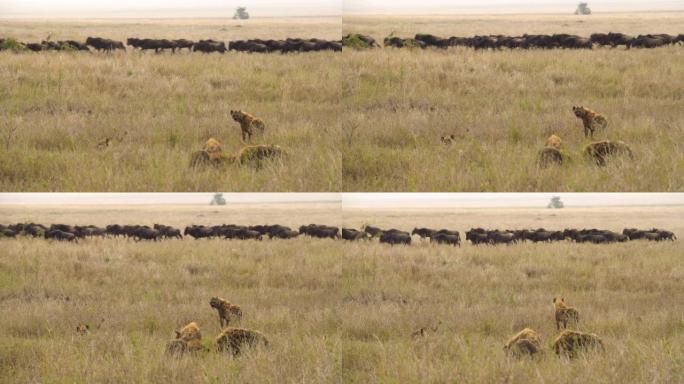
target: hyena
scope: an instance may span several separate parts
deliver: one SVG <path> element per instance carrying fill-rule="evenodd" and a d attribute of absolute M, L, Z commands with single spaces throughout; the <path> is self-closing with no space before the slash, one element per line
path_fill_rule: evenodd
<path fill-rule="evenodd" d="M 219 297 L 212 297 L 210 301 L 210 306 L 217 310 L 219 317 L 220 325 L 221 329 L 229 325 L 231 317 L 235 318 L 238 321 L 240 321 L 242 317 L 242 312 L 241 308 L 237 305 L 235 305 L 224 299 Z"/>
<path fill-rule="evenodd" d="M 238 110 L 235 111 L 231 110 L 230 113 L 234 121 L 240 123 L 242 133 L 242 137 L 243 141 L 249 141 L 254 133 L 254 129 L 259 130 L 263 134 L 265 129 L 265 125 L 264 121 L 260 119 L 253 116 L 252 114 Z"/>
<path fill-rule="evenodd" d="M 576 117 L 581 119 L 583 123 L 585 137 L 590 135 L 592 139 L 594 132 L 597 128 L 605 129 L 608 123 L 607 119 L 602 115 L 588 108 L 581 106 L 573 106 L 573 111 Z"/>
<path fill-rule="evenodd" d="M 259 345 L 268 346 L 268 341 L 264 335 L 259 331 L 240 328 L 226 327 L 216 339 L 217 348 L 220 353 L 224 351 L 232 353 L 235 356 L 239 355 L 245 346 L 250 347 L 255 347 Z"/>
<path fill-rule="evenodd" d="M 507 343 L 504 346 L 504 351 L 515 356 L 519 356 L 525 354 L 533 355 L 541 351 L 541 341 L 537 332 L 530 328 L 526 328 L 521 331 L 509 339 Z"/>
<path fill-rule="evenodd" d="M 572 320 L 576 323 L 580 322 L 579 321 L 579 314 L 577 310 L 573 307 L 567 306 L 562 297 L 554 297 L 553 302 L 555 310 L 555 318 L 558 331 L 562 322 L 563 328 L 567 328 L 568 321 Z"/>

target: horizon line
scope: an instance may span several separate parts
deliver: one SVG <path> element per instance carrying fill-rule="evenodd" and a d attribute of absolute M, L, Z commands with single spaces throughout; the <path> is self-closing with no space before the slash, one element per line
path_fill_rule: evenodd
<path fill-rule="evenodd" d="M 638 9 L 630 10 L 600 11 L 592 11 L 592 15 L 575 15 L 574 13 L 562 12 L 524 12 L 511 10 L 510 12 L 506 11 L 498 12 L 460 12 L 456 10 L 449 11 L 449 10 L 439 13 L 430 12 L 428 13 L 422 13 L 411 10 L 407 10 L 399 12 L 387 12 L 389 13 L 379 12 L 349 11 L 343 11 L 343 18 L 345 15 L 354 16 L 408 16 L 406 17 L 417 16 L 489 16 L 512 15 L 524 15 L 528 16 L 543 15 L 574 16 L 582 17 L 583 16 L 616 14 L 649 13 L 680 13 L 684 12 L 684 8 L 682 9 L 643 10 Z"/>

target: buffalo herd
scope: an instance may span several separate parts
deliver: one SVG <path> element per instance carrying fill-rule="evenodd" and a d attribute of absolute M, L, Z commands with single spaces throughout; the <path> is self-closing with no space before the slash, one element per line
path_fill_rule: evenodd
<path fill-rule="evenodd" d="M 24 49 L 36 52 L 45 51 L 90 51 L 90 46 L 97 51 L 110 52 L 120 50 L 126 51 L 126 45 L 136 50 L 152 50 L 156 52 L 169 51 L 173 53 L 186 49 L 190 52 L 210 53 L 214 52 L 223 53 L 230 51 L 257 53 L 267 53 L 278 52 L 282 53 L 299 52 L 332 51 L 342 51 L 342 41 L 327 40 L 314 38 L 309 39 L 293 38 L 288 38 L 284 40 L 270 40 L 255 39 L 230 41 L 227 46 L 224 42 L 212 40 L 205 40 L 193 41 L 185 39 L 150 39 L 128 38 L 125 45 L 120 41 L 96 37 L 88 37 L 84 43 L 72 40 L 56 41 L 43 41 L 39 43 L 17 43 L 16 45 Z M 0 38 L 0 51 L 5 46 L 4 39 Z"/>
<path fill-rule="evenodd" d="M 141 51 L 152 50 L 156 52 L 169 51 L 174 52 L 186 49 L 191 52 L 220 53 L 231 51 L 258 53 L 269 53 L 274 52 L 287 53 L 292 52 L 341 51 L 343 46 L 359 48 L 359 44 L 367 48 L 379 47 L 375 39 L 369 36 L 360 34 L 349 34 L 338 40 L 288 38 L 283 40 L 263 39 L 233 40 L 228 43 L 209 39 L 196 41 L 184 39 L 168 39 L 128 38 L 125 43 L 105 38 L 89 37 L 83 42 L 73 40 L 53 41 L 43 41 L 39 43 L 17 43 L 16 45 L 24 49 L 36 52 L 43 51 L 90 51 L 90 47 L 98 51 L 107 51 L 126 50 L 126 45 Z M 555 48 L 578 49 L 591 49 L 596 46 L 636 48 L 653 48 L 684 43 L 684 35 L 654 34 L 631 36 L 621 33 L 595 33 L 588 37 L 566 34 L 526 34 L 519 36 L 493 35 L 478 35 L 470 37 L 440 37 L 430 34 L 417 34 L 411 38 L 403 38 L 395 36 L 389 36 L 384 39 L 384 46 L 399 48 L 411 47 L 422 48 L 434 47 L 445 48 L 462 46 L 477 49 L 551 49 Z M 4 46 L 4 39 L 0 38 L 0 51 Z"/>
<path fill-rule="evenodd" d="M 481 228 L 474 228 L 466 232 L 466 240 L 469 240 L 473 245 L 486 244 L 508 244 L 528 241 L 536 243 L 539 242 L 550 242 L 567 240 L 579 243 L 589 243 L 600 244 L 620 242 L 625 242 L 638 239 L 644 239 L 656 241 L 667 240 L 675 241 L 676 237 L 673 232 L 654 228 L 646 230 L 630 229 L 625 228 L 621 234 L 613 231 L 602 229 L 565 229 L 561 231 L 556 231 L 546 230 L 542 228 L 533 230 L 521 229 L 523 230 L 488 230 Z"/>
<path fill-rule="evenodd" d="M 197 225 L 186 226 L 184 230 L 156 223 L 152 227 L 145 225 L 123 225 L 115 224 L 102 227 L 91 225 L 84 226 L 60 224 L 45 225 L 32 223 L 19 223 L 10 225 L 0 225 L 0 237 L 14 238 L 18 235 L 73 242 L 90 237 L 122 237 L 131 238 L 137 241 L 146 240 L 159 241 L 165 239 L 183 239 L 184 235 L 196 239 L 206 239 L 217 238 L 245 240 L 249 239 L 260 240 L 267 236 L 271 239 L 291 239 L 300 236 L 308 236 L 314 238 L 344 239 L 349 241 L 378 239 L 379 242 L 394 245 L 411 245 L 413 236 L 432 243 L 456 246 L 461 246 L 460 231 L 445 229 L 415 228 L 410 232 L 394 229 L 383 229 L 367 225 L 360 229 L 346 228 L 315 224 L 303 225 L 296 229 L 281 225 L 255 225 L 251 226 L 228 224 L 211 226 Z M 481 228 L 473 228 L 465 232 L 465 240 L 474 245 L 514 244 L 528 241 L 533 243 L 542 242 L 569 241 L 580 243 L 588 243 L 601 244 L 643 239 L 653 241 L 676 240 L 674 232 L 653 228 L 644 230 L 633 228 L 626 228 L 620 233 L 602 229 L 575 229 L 555 230 L 535 229 L 489 230 Z"/>
<path fill-rule="evenodd" d="M 412 38 L 403 38 L 395 36 L 389 36 L 384 39 L 384 46 L 398 48 L 422 48 L 433 47 L 445 49 L 451 47 L 468 47 L 476 50 L 485 49 L 552 49 L 556 48 L 575 49 L 591 49 L 595 46 L 602 46 L 613 47 L 623 46 L 627 48 L 653 48 L 684 43 L 684 34 L 675 35 L 663 34 L 653 34 L 633 36 L 612 32 L 608 33 L 596 33 L 588 37 L 566 34 L 525 34 L 521 36 L 491 35 L 481 35 L 470 37 L 458 37 L 454 36 L 445 38 L 429 34 L 417 34 Z M 359 34 L 350 34 L 342 38 L 346 46 L 358 48 L 357 42 L 364 42 L 367 49 L 379 46 L 372 37 Z"/>

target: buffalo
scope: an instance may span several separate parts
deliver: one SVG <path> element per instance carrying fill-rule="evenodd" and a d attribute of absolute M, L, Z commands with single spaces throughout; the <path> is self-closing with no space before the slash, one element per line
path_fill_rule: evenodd
<path fill-rule="evenodd" d="M 120 49 L 125 51 L 125 45 L 121 42 L 109 39 L 96 37 L 88 37 L 86 40 L 86 45 L 94 48 L 99 51 L 105 51 L 109 52 Z"/>
<path fill-rule="evenodd" d="M 411 235 L 407 232 L 396 230 L 390 230 L 382 233 L 379 239 L 380 243 L 386 243 L 392 245 L 402 244 L 403 245 L 411 245 Z"/>
<path fill-rule="evenodd" d="M 194 226 L 189 226 L 184 229 L 183 235 L 188 235 L 196 239 L 206 238 L 210 238 L 214 236 L 214 232 L 212 228 L 208 228 L 203 226 L 198 226 L 192 225 Z"/>
<path fill-rule="evenodd" d="M 290 239 L 298 237 L 300 234 L 299 232 L 294 230 L 289 229 L 283 230 L 276 232 L 269 236 L 281 239 Z"/>
<path fill-rule="evenodd" d="M 460 246 L 460 239 L 459 235 L 450 234 L 444 233 L 437 233 L 432 237 L 430 239 L 431 242 L 435 242 L 439 244 L 447 244 L 449 245 Z"/>
<path fill-rule="evenodd" d="M 226 46 L 224 42 L 219 42 L 212 40 L 201 40 L 195 43 L 192 48 L 192 51 L 195 52 L 200 51 L 198 52 L 209 53 L 216 52 L 223 53 L 227 52 Z"/>
<path fill-rule="evenodd" d="M 16 232 L 13 230 L 9 228 L 2 228 L 4 229 L 0 229 L 0 237 L 4 237 L 15 238 L 16 236 Z"/>
<path fill-rule="evenodd" d="M 158 231 L 159 231 L 160 234 L 160 238 L 173 238 L 182 239 L 183 237 L 180 230 L 176 228 L 169 226 L 158 224 L 154 224 L 153 228 Z"/>
<path fill-rule="evenodd" d="M 144 226 L 146 227 L 141 227 L 132 232 L 132 236 L 136 241 L 145 240 L 151 240 L 156 241 L 161 239 L 162 235 L 160 231 L 151 228 Z"/>
<path fill-rule="evenodd" d="M 432 237 L 436 230 L 431 229 L 427 228 L 414 228 L 412 232 L 411 231 L 411 235 L 418 235 L 423 239 Z"/>
<path fill-rule="evenodd" d="M 367 232 L 356 230 L 357 229 L 342 228 L 341 232 L 342 236 L 342 239 L 352 241 L 362 239 L 367 239 L 371 236 Z"/>
<path fill-rule="evenodd" d="M 383 231 L 380 228 L 366 225 L 366 226 L 363 227 L 364 232 L 368 234 L 372 237 L 375 237 L 381 235 Z"/>
<path fill-rule="evenodd" d="M 77 238 L 73 233 L 67 232 L 57 229 L 52 229 L 44 232 L 44 239 L 54 239 L 60 241 L 77 242 Z"/>
<path fill-rule="evenodd" d="M 322 225 L 311 224 L 307 226 L 301 226 L 299 229 L 299 233 L 307 235 L 311 237 L 322 238 L 329 238 L 334 239 L 339 236 L 339 228 L 335 227 L 331 227 Z"/>

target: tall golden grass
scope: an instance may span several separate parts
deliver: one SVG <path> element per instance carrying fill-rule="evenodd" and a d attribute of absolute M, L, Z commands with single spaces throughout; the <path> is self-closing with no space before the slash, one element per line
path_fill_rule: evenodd
<path fill-rule="evenodd" d="M 679 149 L 683 137 L 684 113 L 681 107 L 684 72 L 684 50 L 680 45 L 653 50 L 597 49 L 590 51 L 549 50 L 478 52 L 463 48 L 416 50 L 379 49 L 364 51 L 346 50 L 343 56 L 343 128 L 345 139 L 343 149 L 343 191 L 675 191 L 684 189 L 684 153 Z M 682 13 L 671 16 L 636 18 L 578 18 L 513 16 L 458 18 L 344 17 L 345 32 L 369 33 L 379 40 L 388 35 L 411 36 L 417 32 L 449 36 L 471 36 L 478 33 L 500 33 L 507 34 L 568 32 L 587 36 L 594 32 L 619 31 L 629 25 L 639 25 L 623 32 L 636 33 L 647 29 L 676 33 L 675 21 L 682 21 Z M 582 124 L 572 113 L 572 105 L 584 105 L 604 114 L 609 122 L 607 130 L 596 135 L 596 139 L 624 140 L 635 151 L 635 161 L 618 157 L 603 169 L 582 157 L 582 147 L 590 140 L 584 138 Z M 564 165 L 541 169 L 537 167 L 538 154 L 551 134 L 560 135 L 570 158 Z M 456 137 L 454 145 L 446 146 L 440 142 L 440 136 L 452 134 Z"/>
<path fill-rule="evenodd" d="M 632 383 L 679 382 L 684 378 L 684 274 L 681 241 L 654 243 L 644 241 L 607 245 L 561 243 L 453 248 L 417 242 L 409 247 L 300 238 L 287 241 L 168 240 L 160 243 L 107 239 L 86 240 L 74 245 L 35 239 L 1 240 L 0 255 L 0 382 L 217 382 L 236 381 L 252 383 L 329 382 L 628 382 Z M 637 209 L 565 210 L 507 210 L 452 210 L 442 215 L 405 211 L 351 210 L 344 214 L 343 223 L 356 226 L 363 221 L 406 229 L 416 225 L 463 227 L 466 222 L 501 227 L 513 222 L 521 227 L 563 227 L 564 221 L 618 230 L 626 216 L 636 226 L 661 226 L 682 233 L 681 208 Z M 222 295 L 244 308 L 243 326 L 263 331 L 271 341 L 270 347 L 252 350 L 237 359 L 211 351 L 213 337 L 219 333 L 217 316 L 207 302 L 212 295 Z M 549 347 L 556 332 L 551 298 L 559 294 L 580 311 L 579 330 L 597 333 L 605 341 L 606 352 L 583 354 L 576 360 L 558 359 Z M 173 330 L 192 320 L 199 322 L 208 352 L 176 359 L 163 354 L 165 343 L 173 337 Z M 527 325 L 541 333 L 545 354 L 536 359 L 510 359 L 501 349 L 507 338 Z M 73 217 L 63 208 L 31 209 L 32 217 L 46 221 L 105 223 L 107 218 L 95 211 L 76 211 Z M 257 220 L 276 220 L 291 225 L 320 220 L 332 225 L 335 219 L 309 208 L 316 219 L 273 207 L 269 213 L 256 211 Z M 143 209 L 137 213 L 130 209 L 126 217 L 123 212 L 110 218 L 125 222 L 164 221 L 166 212 Z M 413 330 L 440 324 L 436 331 L 421 338 L 411 338 Z M 75 328 L 79 322 L 90 323 L 93 332 L 86 337 L 76 335 Z M 223 221 L 250 220 L 251 212 L 244 208 L 239 215 Z M 189 210 L 180 210 L 179 220 L 194 217 Z M 2 210 L 16 220 L 16 210 Z"/>
<path fill-rule="evenodd" d="M 15 54 L 2 51 L 0 62 L 2 151 L 0 155 L 0 190 L 9 191 L 321 191 L 339 190 L 341 181 L 341 156 L 336 144 L 341 136 L 339 112 L 341 73 L 332 52 L 280 55 L 220 54 L 158 54 L 133 52 L 110 54 L 56 53 L 52 52 Z M 49 25 L 4 21 L 1 34 L 10 33 L 19 40 L 36 41 L 49 36 L 54 40 L 95 35 L 123 39 L 127 36 L 181 38 L 211 38 L 222 39 L 244 37 L 247 33 L 234 22 L 227 22 L 222 33 L 216 24 L 199 25 L 143 23 L 139 25 L 99 23 L 86 23 L 85 27 L 74 22 L 57 25 L 55 33 Z M 228 116 L 231 109 L 242 109 L 266 120 L 266 134 L 251 141 L 280 145 L 289 155 L 259 168 L 250 166 L 195 170 L 190 168 L 190 154 L 201 147 L 210 136 L 218 139 L 227 151 L 235 152 L 242 146 L 239 125 Z M 339 23 L 326 19 L 302 24 L 257 22 L 251 31 L 261 24 L 260 36 L 270 30 L 273 37 L 330 37 L 330 30 L 339 32 Z M 101 152 L 96 144 L 107 137 L 113 138 L 111 146 Z"/>

